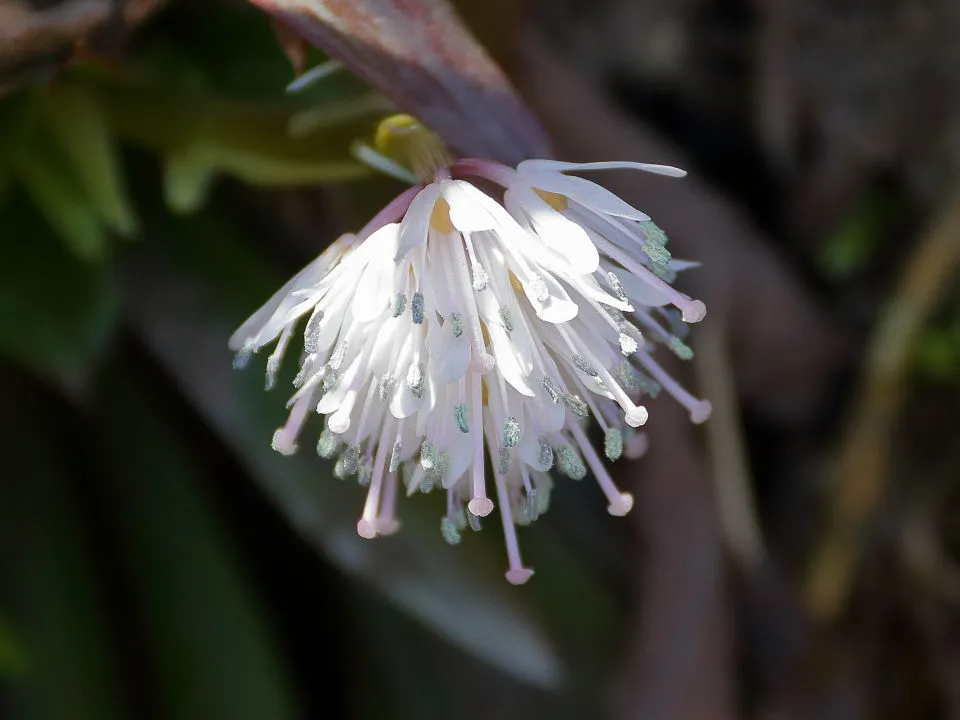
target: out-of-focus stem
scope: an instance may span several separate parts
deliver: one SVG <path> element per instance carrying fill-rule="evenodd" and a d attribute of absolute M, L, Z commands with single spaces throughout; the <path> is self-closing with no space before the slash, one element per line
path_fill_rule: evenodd
<path fill-rule="evenodd" d="M 860 551 L 860 541 L 864 526 L 883 496 L 888 474 L 889 446 L 903 399 L 912 348 L 917 336 L 960 262 L 960 190 L 956 190 L 914 252 L 889 307 L 878 324 L 867 352 L 863 384 L 840 448 L 835 477 L 836 490 L 822 544 L 811 566 L 805 590 L 807 604 L 816 619 L 828 622 L 837 616 L 848 594 Z"/>

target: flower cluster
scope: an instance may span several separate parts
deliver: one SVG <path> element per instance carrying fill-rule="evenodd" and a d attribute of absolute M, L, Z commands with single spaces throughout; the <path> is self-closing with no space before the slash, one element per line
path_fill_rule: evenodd
<path fill-rule="evenodd" d="M 267 361 L 267 387 L 273 387 L 279 364 L 298 327 L 302 324 L 303 353 L 286 424 L 275 432 L 273 448 L 283 454 L 294 453 L 306 418 L 315 411 L 327 419 L 316 448 L 321 457 L 334 459 L 337 477 L 356 476 L 368 492 L 357 530 L 366 539 L 397 531 L 397 494 L 445 490 L 448 507 L 439 527 L 447 543 L 459 544 L 462 532 L 498 507 L 506 540 L 509 582 L 524 583 L 533 572 L 521 562 L 515 526 L 531 523 L 548 508 L 553 472 L 578 480 L 591 473 L 606 496 L 610 514 L 624 516 L 632 507 L 632 496 L 618 489 L 584 429 L 591 416 L 604 432 L 603 455 L 610 460 L 641 455 L 646 438 L 636 430 L 648 419 L 641 397 L 665 391 L 686 407 L 695 423 L 708 419 L 711 405 L 685 391 L 652 356 L 658 342 L 685 360 L 693 354 L 683 340 L 686 324 L 702 320 L 706 307 L 670 286 L 677 271 L 691 265 L 670 258 L 664 233 L 645 215 L 600 186 L 568 173 L 625 167 L 679 178 L 685 173 L 672 167 L 625 162 L 575 164 L 533 159 L 512 168 L 480 159 L 432 162 L 416 170 L 422 181 L 396 198 L 357 235 L 344 235 L 297 275 L 237 331 L 231 340 L 239 366 L 262 347 L 276 343 Z"/>

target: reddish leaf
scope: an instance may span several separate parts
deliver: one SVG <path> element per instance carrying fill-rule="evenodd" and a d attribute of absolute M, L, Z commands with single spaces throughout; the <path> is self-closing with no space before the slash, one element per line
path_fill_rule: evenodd
<path fill-rule="evenodd" d="M 501 71 L 467 29 L 445 0 L 250 0 L 344 63 L 346 66 L 392 100 L 398 108 L 412 114 L 441 135 L 453 149 L 466 155 L 487 158 L 512 164 L 529 157 L 549 157 L 549 147 L 544 132 Z"/>

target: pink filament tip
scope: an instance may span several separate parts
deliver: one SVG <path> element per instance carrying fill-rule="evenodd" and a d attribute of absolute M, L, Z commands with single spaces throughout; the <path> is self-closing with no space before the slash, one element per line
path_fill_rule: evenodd
<path fill-rule="evenodd" d="M 484 517 L 488 515 L 493 511 L 494 507 L 493 501 L 485 497 L 480 497 L 469 500 L 468 508 L 470 512 L 479 517 Z"/>
<path fill-rule="evenodd" d="M 362 519 L 357 524 L 357 532 L 359 536 L 368 539 L 373 539 L 377 537 L 377 527 L 374 521 Z"/>
<path fill-rule="evenodd" d="M 521 585 L 526 583 L 531 578 L 534 573 L 532 569 L 520 567 L 521 568 L 510 568 L 505 574 L 507 581 L 514 585 Z"/>
<path fill-rule="evenodd" d="M 692 300 L 682 308 L 682 318 L 685 323 L 697 323 L 703 320 L 706 314 L 706 306 L 701 300 Z"/>
<path fill-rule="evenodd" d="M 690 418 L 693 423 L 698 424 L 702 423 L 709 419 L 712 413 L 712 406 L 710 402 L 706 400 L 702 400 L 690 407 Z"/>
<path fill-rule="evenodd" d="M 619 500 L 616 500 L 610 503 L 608 507 L 608 511 L 611 515 L 621 517 L 629 513 L 633 506 L 634 500 L 632 494 L 624 492 L 620 496 Z"/>
<path fill-rule="evenodd" d="M 396 518 L 383 518 L 376 521 L 377 533 L 382 536 L 388 536 L 396 533 L 400 529 L 401 524 Z"/>

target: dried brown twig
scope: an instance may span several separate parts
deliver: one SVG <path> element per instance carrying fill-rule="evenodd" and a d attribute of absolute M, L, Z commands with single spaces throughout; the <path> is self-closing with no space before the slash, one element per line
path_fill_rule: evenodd
<path fill-rule="evenodd" d="M 907 378 L 914 341 L 960 263 L 960 193 L 959 189 L 950 197 L 939 216 L 914 250 L 894 297 L 875 331 L 867 353 L 862 390 L 854 406 L 846 435 L 842 440 L 836 470 L 836 491 L 830 511 L 829 525 L 808 577 L 805 590 L 807 604 L 814 617 L 825 623 L 834 620 L 843 607 L 849 591 L 861 548 L 861 540 L 865 525 L 881 501 L 887 484 L 889 449 L 905 394 Z"/>

